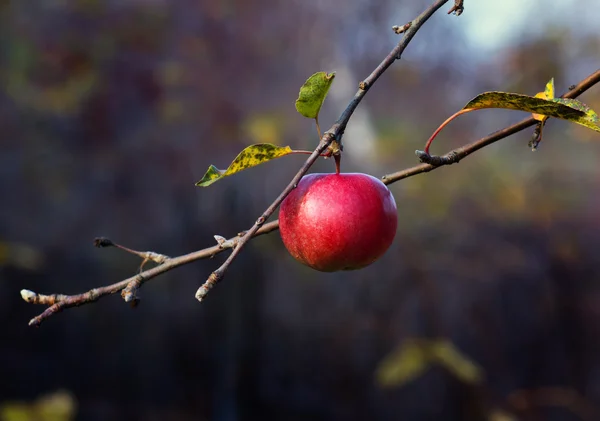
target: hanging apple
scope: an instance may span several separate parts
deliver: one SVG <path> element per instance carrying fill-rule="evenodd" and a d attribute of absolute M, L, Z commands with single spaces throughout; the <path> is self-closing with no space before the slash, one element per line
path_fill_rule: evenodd
<path fill-rule="evenodd" d="M 302 263 L 319 271 L 328 272 L 359 269 L 368 266 L 384 254 L 393 241 L 397 226 L 397 210 L 394 198 L 388 188 L 378 179 L 369 175 L 357 173 L 334 173 L 332 174 L 311 174 L 302 178 L 298 185 L 282 202 L 279 215 L 281 237 L 285 246 L 292 256 Z"/>

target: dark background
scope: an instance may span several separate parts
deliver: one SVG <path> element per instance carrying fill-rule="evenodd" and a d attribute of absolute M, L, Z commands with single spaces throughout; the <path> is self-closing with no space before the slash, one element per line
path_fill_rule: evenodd
<path fill-rule="evenodd" d="M 225 258 L 227 253 L 172 271 L 145 284 L 141 291 L 142 302 L 134 311 L 117 296 L 54 316 L 37 329 L 27 327 L 28 320 L 44 310 L 21 301 L 19 291 L 24 288 L 43 293 L 78 293 L 134 275 L 140 261 L 115 249 L 94 249 L 92 239 L 101 235 L 128 246 L 175 256 L 215 244 L 212 235 L 230 236 L 250 227 L 302 164 L 304 156 L 285 157 L 202 189 L 193 186 L 211 163 L 224 168 L 240 150 L 251 143 L 268 142 L 309 150 L 318 142 L 313 125 L 294 111 L 294 100 L 303 81 L 316 70 L 338 72 L 320 118 L 324 130 L 339 116 L 359 84 L 400 39 L 389 28 L 412 19 L 428 2 L 307 1 L 227 0 L 213 1 L 87 0 L 46 2 L 0 1 L 0 324 L 0 419 L 7 420 L 306 420 L 600 420 L 600 265 L 599 133 L 551 119 L 538 152 L 528 151 L 531 129 L 501 141 L 458 164 L 391 185 L 398 204 L 399 228 L 394 244 L 382 259 L 362 271 L 326 275 L 303 267 L 287 254 L 277 232 L 251 241 L 204 303 L 194 300 L 194 291 Z M 459 19 L 439 12 L 418 34 L 403 56 L 372 88 L 347 128 L 343 169 L 380 176 L 418 163 L 414 155 L 438 124 L 483 90 L 499 90 L 535 94 L 554 76 L 558 94 L 600 67 L 600 39 L 593 15 L 600 16 L 594 0 L 570 2 L 551 8 L 542 0 L 525 9 L 507 4 L 516 18 L 504 21 L 507 36 L 485 40 L 471 28 L 493 20 L 499 1 L 470 8 Z M 414 380 L 385 386 L 375 376 L 384 357 L 413 339 L 448 340 L 485 374 L 481 382 L 463 382 L 441 365 L 432 365 Z M 524 113 L 487 109 L 460 118 L 442 132 L 431 151 L 442 153 L 525 117 Z M 600 86 L 580 97 L 590 107 L 600 111 Z M 313 171 L 333 171 L 331 160 L 316 164 Z"/>

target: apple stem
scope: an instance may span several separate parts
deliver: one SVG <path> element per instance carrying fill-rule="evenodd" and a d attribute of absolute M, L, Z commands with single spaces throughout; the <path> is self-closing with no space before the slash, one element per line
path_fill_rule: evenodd
<path fill-rule="evenodd" d="M 428 140 L 425 146 L 424 151 L 428 156 L 429 154 L 429 150 L 432 142 L 439 132 L 448 124 L 454 119 L 460 115 L 463 114 L 477 110 L 474 108 L 470 108 L 468 109 L 463 109 L 457 112 L 444 121 L 435 131 Z"/>
<path fill-rule="evenodd" d="M 334 155 L 334 157 L 336 168 L 336 174 L 340 174 L 340 167 L 341 159 L 341 155 L 337 154 L 338 155 Z"/>

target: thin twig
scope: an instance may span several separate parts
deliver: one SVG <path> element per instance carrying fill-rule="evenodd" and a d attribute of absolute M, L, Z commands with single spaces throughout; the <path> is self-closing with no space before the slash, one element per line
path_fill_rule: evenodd
<path fill-rule="evenodd" d="M 30 320 L 29 325 L 38 327 L 46 318 L 67 308 L 74 307 L 93 302 L 105 296 L 118 293 L 126 288 L 130 283 L 135 282 L 139 279 L 145 282 L 173 269 L 195 261 L 210 258 L 228 249 L 217 245 L 180 256 L 171 258 L 166 262 L 160 265 L 142 272 L 136 275 L 114 284 L 93 289 L 84 293 L 75 295 L 57 295 L 59 294 L 48 295 L 38 294 L 32 291 L 25 289 L 21 291 L 22 298 L 27 302 L 33 304 L 47 305 L 51 306 L 38 316 Z M 255 233 L 254 237 L 266 234 L 278 229 L 279 225 L 277 220 L 264 225 Z M 228 241 L 235 244 L 235 239 L 240 237 L 244 234 L 243 232 Z"/>
<path fill-rule="evenodd" d="M 449 0 L 438 0 L 412 21 L 403 26 L 410 26 L 404 31 L 404 35 L 399 43 L 385 58 L 366 79 L 359 83 L 359 89 L 347 107 L 332 128 L 339 127 L 339 134 L 342 135 L 351 116 L 358 105 L 366 93 L 383 73 L 396 61 L 400 59 L 402 54 L 415 35 L 427 20 L 440 8 Z"/>
<path fill-rule="evenodd" d="M 124 251 L 142 258 L 142 262 L 140 265 L 139 272 L 142 272 L 144 266 L 147 262 L 152 261 L 158 264 L 162 264 L 171 257 L 151 251 L 147 251 L 143 252 L 132 249 L 116 243 L 109 239 L 104 237 L 99 237 L 94 239 L 94 245 L 99 248 L 111 247 L 115 247 Z"/>
<path fill-rule="evenodd" d="M 453 12 L 456 16 L 460 16 L 464 11 L 464 0 L 455 0 L 455 4 L 454 5 L 448 12 L 448 14 L 452 14 Z"/>

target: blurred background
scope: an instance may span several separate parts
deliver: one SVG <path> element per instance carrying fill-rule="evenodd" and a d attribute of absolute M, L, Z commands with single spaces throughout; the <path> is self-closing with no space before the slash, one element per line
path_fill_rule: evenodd
<path fill-rule="evenodd" d="M 527 147 L 533 128 L 489 146 L 458 164 L 391 185 L 398 204 L 399 229 L 393 246 L 382 259 L 363 271 L 329 274 L 312 271 L 291 259 L 276 232 L 253 240 L 202 305 L 194 299 L 195 290 L 226 257 L 227 253 L 174 270 L 143 285 L 140 305 L 133 310 L 117 295 L 52 317 L 36 330 L 26 323 L 44 309 L 19 299 L 22 287 L 41 293 L 78 293 L 127 278 L 136 272 L 140 260 L 115 249 L 94 249 L 92 239 L 103 235 L 130 247 L 174 256 L 213 245 L 215 233 L 227 237 L 250 227 L 301 166 L 305 156 L 286 157 L 226 179 L 204 190 L 194 186 L 211 163 L 224 169 L 243 147 L 261 141 L 311 150 L 318 141 L 313 123 L 297 114 L 293 105 L 303 81 L 317 70 L 338 72 L 319 119 L 324 130 L 331 126 L 356 91 L 358 86 L 400 39 L 390 28 L 410 20 L 432 1 L 103 0 L 0 1 L 0 326 L 0 420 L 410 420 L 600 420 L 600 165 L 600 136 L 589 129 L 551 118 L 537 153 Z M 446 16 L 451 1 L 425 25 L 405 52 L 368 93 L 346 130 L 343 169 L 381 176 L 416 164 L 415 153 L 439 124 L 480 92 L 494 90 L 535 94 L 554 76 L 558 95 L 600 67 L 600 10 L 596 0 L 467 1 L 462 17 Z M 460 117 L 441 133 L 431 151 L 440 154 L 526 117 L 523 112 L 486 110 Z M 579 98 L 600 111 L 600 85 Z M 312 171 L 333 171 L 333 161 L 322 161 Z"/>

